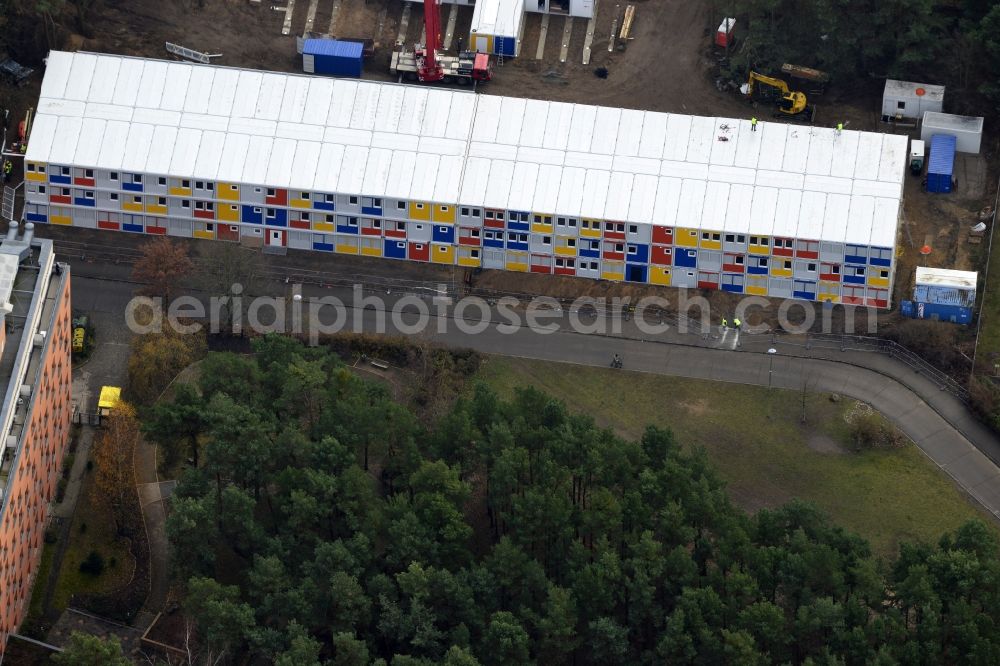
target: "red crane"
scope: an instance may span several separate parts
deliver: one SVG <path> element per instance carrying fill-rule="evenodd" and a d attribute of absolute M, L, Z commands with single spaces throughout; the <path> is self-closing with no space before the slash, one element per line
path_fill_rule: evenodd
<path fill-rule="evenodd" d="M 423 47 L 408 52 L 404 47 L 399 47 L 393 52 L 390 67 L 390 71 L 404 79 L 429 83 L 440 82 L 466 85 L 489 81 L 492 77 L 492 65 L 490 55 L 483 53 L 465 51 L 455 56 L 443 54 L 440 50 L 442 44 L 441 31 L 440 0 L 424 0 L 424 16 L 426 43 Z"/>
<path fill-rule="evenodd" d="M 418 75 L 421 82 L 435 82 L 443 80 L 444 72 L 438 63 L 437 50 L 441 44 L 440 25 L 440 0 L 424 0 L 424 16 L 426 43 L 423 49 L 416 49 L 416 57 L 418 65 Z"/>

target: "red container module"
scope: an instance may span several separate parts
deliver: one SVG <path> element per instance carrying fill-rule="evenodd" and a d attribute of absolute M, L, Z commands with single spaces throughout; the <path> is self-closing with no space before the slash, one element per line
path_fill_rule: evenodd
<path fill-rule="evenodd" d="M 734 42 L 733 32 L 736 18 L 725 18 L 719 26 L 715 35 L 715 45 L 721 48 L 725 48 L 733 46 Z"/>

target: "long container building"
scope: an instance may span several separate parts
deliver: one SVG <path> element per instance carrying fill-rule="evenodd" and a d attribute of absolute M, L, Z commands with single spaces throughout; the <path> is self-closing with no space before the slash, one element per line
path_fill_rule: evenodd
<path fill-rule="evenodd" d="M 470 267 L 479 267 L 888 307 L 907 149 L 906 136 L 761 122 L 754 132 L 746 119 L 704 117 L 495 96 L 445 89 L 275 73 L 87 53 L 51 52 L 26 157 L 26 220 L 140 234 L 168 235 Z"/>

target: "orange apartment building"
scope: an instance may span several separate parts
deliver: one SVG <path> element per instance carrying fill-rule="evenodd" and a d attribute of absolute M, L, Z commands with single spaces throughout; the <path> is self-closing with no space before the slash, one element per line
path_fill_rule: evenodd
<path fill-rule="evenodd" d="M 33 224 L 25 225 L 23 236 L 18 236 L 18 223 L 12 223 L 6 238 L 0 237 L 0 366 L 0 383 L 5 385 L 0 416 L 2 452 L 0 456 L 0 660 L 4 653 L 9 635 L 17 631 L 28 610 L 32 586 L 39 564 L 50 503 L 54 497 L 62 461 L 69 439 L 71 420 L 71 318 L 69 266 L 56 262 L 51 240 L 33 238 Z"/>

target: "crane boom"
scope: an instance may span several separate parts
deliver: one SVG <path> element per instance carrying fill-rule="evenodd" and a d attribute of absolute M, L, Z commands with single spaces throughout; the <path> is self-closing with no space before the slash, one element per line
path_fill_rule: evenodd
<path fill-rule="evenodd" d="M 440 27 L 440 0 L 424 0 L 424 17 L 426 40 L 424 47 L 423 59 L 420 68 L 419 76 L 421 81 L 433 82 L 441 80 L 444 76 L 441 66 L 438 62 L 437 51 L 441 44 Z"/>

